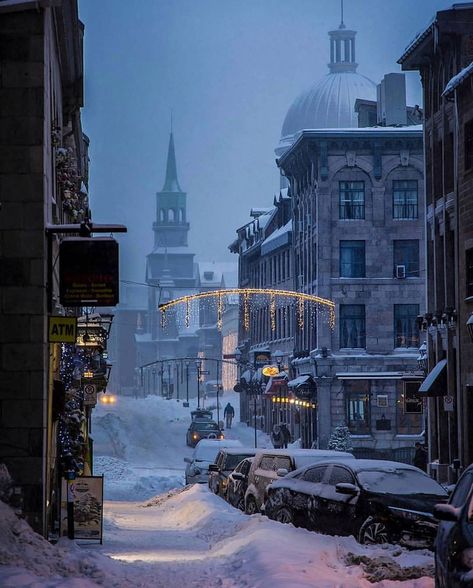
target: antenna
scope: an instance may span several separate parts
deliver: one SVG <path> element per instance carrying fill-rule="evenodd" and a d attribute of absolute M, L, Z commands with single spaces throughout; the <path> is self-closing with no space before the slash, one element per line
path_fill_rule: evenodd
<path fill-rule="evenodd" d="M 170 115 L 170 131 L 172 134 L 173 130 L 173 112 L 171 108 Z M 343 0 L 342 1 L 343 3 Z"/>
<path fill-rule="evenodd" d="M 344 0 L 341 0 L 341 22 L 339 28 L 341 29 L 345 28 L 344 19 Z"/>

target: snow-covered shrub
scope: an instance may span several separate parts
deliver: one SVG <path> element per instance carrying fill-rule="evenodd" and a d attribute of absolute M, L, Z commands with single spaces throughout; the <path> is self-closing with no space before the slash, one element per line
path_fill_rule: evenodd
<path fill-rule="evenodd" d="M 350 432 L 347 426 L 338 426 L 332 433 L 328 443 L 328 449 L 338 451 L 352 451 L 353 449 Z"/>

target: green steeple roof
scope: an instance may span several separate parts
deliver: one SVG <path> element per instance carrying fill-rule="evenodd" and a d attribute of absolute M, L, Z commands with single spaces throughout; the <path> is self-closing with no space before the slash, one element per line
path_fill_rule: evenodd
<path fill-rule="evenodd" d="M 170 136 L 167 160 L 166 173 L 165 182 L 163 187 L 162 192 L 182 192 L 177 177 L 177 171 L 174 142 L 173 135 L 171 131 Z"/>

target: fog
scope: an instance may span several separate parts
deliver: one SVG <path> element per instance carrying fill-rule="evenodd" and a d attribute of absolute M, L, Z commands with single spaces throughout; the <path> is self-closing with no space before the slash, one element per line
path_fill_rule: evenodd
<path fill-rule="evenodd" d="M 327 32 L 340 24 L 340 2 L 336 0 L 102 0 L 80 0 L 80 16 L 85 25 L 85 87 L 84 130 L 91 139 L 90 195 L 94 222 L 125 222 L 130 232 L 121 238 L 122 279 L 144 281 L 145 255 L 151 251 L 153 240 L 152 224 L 155 214 L 155 194 L 163 186 L 172 110 L 179 182 L 188 195 L 188 218 L 191 224 L 189 244 L 200 260 L 237 262 L 226 247 L 235 237 L 235 229 L 247 221 L 251 206 L 270 206 L 280 184 L 274 153 L 285 114 L 297 95 L 328 72 L 329 48 Z M 452 4 L 437 0 L 345 0 L 345 25 L 356 30 L 358 71 L 378 83 L 385 73 L 400 70 L 396 62 L 415 35 L 426 27 L 436 11 Z M 421 103 L 420 85 L 416 74 L 408 74 L 408 104 Z"/>

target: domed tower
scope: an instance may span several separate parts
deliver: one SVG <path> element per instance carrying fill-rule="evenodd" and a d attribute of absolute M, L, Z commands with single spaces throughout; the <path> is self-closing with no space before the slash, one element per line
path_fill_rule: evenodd
<path fill-rule="evenodd" d="M 330 54 L 329 73 L 322 78 L 297 97 L 287 112 L 282 128 L 281 139 L 275 151 L 279 157 L 294 141 L 298 132 L 305 129 L 338 128 L 348 128 L 357 127 L 357 116 L 354 109 L 356 98 L 376 101 L 376 85 L 373 81 L 356 72 L 358 65 L 355 60 L 355 43 L 356 31 L 347 29 L 343 21 L 343 11 L 342 18 L 338 29 L 329 32 L 330 44 Z"/>

